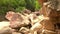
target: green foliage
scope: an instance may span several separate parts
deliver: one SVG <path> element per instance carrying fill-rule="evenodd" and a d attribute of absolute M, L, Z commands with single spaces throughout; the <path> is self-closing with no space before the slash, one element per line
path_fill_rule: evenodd
<path fill-rule="evenodd" d="M 34 12 L 35 10 L 35 5 L 34 4 L 35 0 L 25 0 L 26 4 L 26 8 Z"/>
<path fill-rule="evenodd" d="M 20 10 L 25 8 L 23 8 L 25 5 L 25 1 L 23 0 L 0 0 L 0 14 L 4 14 L 9 10 L 14 10 L 19 11 L 17 10 L 21 11 Z"/>
<path fill-rule="evenodd" d="M 35 0 L 35 10 L 39 10 L 41 6 L 39 4 L 37 0 Z"/>
<path fill-rule="evenodd" d="M 19 7 L 15 9 L 17 10 L 15 11 L 20 12 L 26 8 L 24 7 Z"/>
<path fill-rule="evenodd" d="M 19 12 L 27 8 L 27 9 L 34 10 L 38 10 L 40 7 L 40 5 L 39 5 L 37 0 L 0 0 L 0 14 L 4 14 L 9 10 L 15 10 L 13 11 Z"/>

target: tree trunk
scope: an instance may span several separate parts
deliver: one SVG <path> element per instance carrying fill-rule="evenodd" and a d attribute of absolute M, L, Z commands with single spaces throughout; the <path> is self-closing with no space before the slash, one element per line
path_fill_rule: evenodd
<path fill-rule="evenodd" d="M 43 0 L 38 0 L 39 2 L 42 6 L 41 11 L 40 9 L 40 14 L 46 16 L 44 17 L 49 17 L 49 20 L 42 21 L 46 24 L 44 24 L 45 29 L 53 30 L 57 31 L 55 30 L 58 29 L 60 30 L 60 27 L 59 29 L 60 25 L 57 25 L 57 23 L 60 24 L 60 0 L 45 0 L 47 1 Z M 57 26 L 57 27 L 56 28 L 56 26 Z M 53 28 L 52 29 L 52 27 L 53 27 Z"/>

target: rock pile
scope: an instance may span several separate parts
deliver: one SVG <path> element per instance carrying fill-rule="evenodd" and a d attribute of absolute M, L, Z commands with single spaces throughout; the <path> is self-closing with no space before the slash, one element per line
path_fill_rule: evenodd
<path fill-rule="evenodd" d="M 16 13 L 12 11 L 9 11 L 9 12 L 8 11 L 5 17 L 6 17 L 6 19 L 8 19 L 9 20 L 9 25 L 8 25 L 5 23 L 5 25 L 7 25 L 7 26 L 5 26 L 5 27 L 3 26 L 0 31 L 1 34 L 60 34 L 59 31 L 60 31 L 60 11 L 59 10 L 57 11 L 57 9 L 55 9 L 56 6 L 54 8 L 55 3 L 52 4 L 52 2 L 44 2 L 42 3 L 43 6 L 42 7 L 40 11 L 35 11 L 35 12 L 32 12 L 26 9 L 26 10 L 23 11 L 22 13 Z M 52 1 L 52 0 L 49 0 L 49 1 Z M 54 2 L 54 1 L 53 2 Z M 4 28 L 3 28 L 4 27 Z"/>

